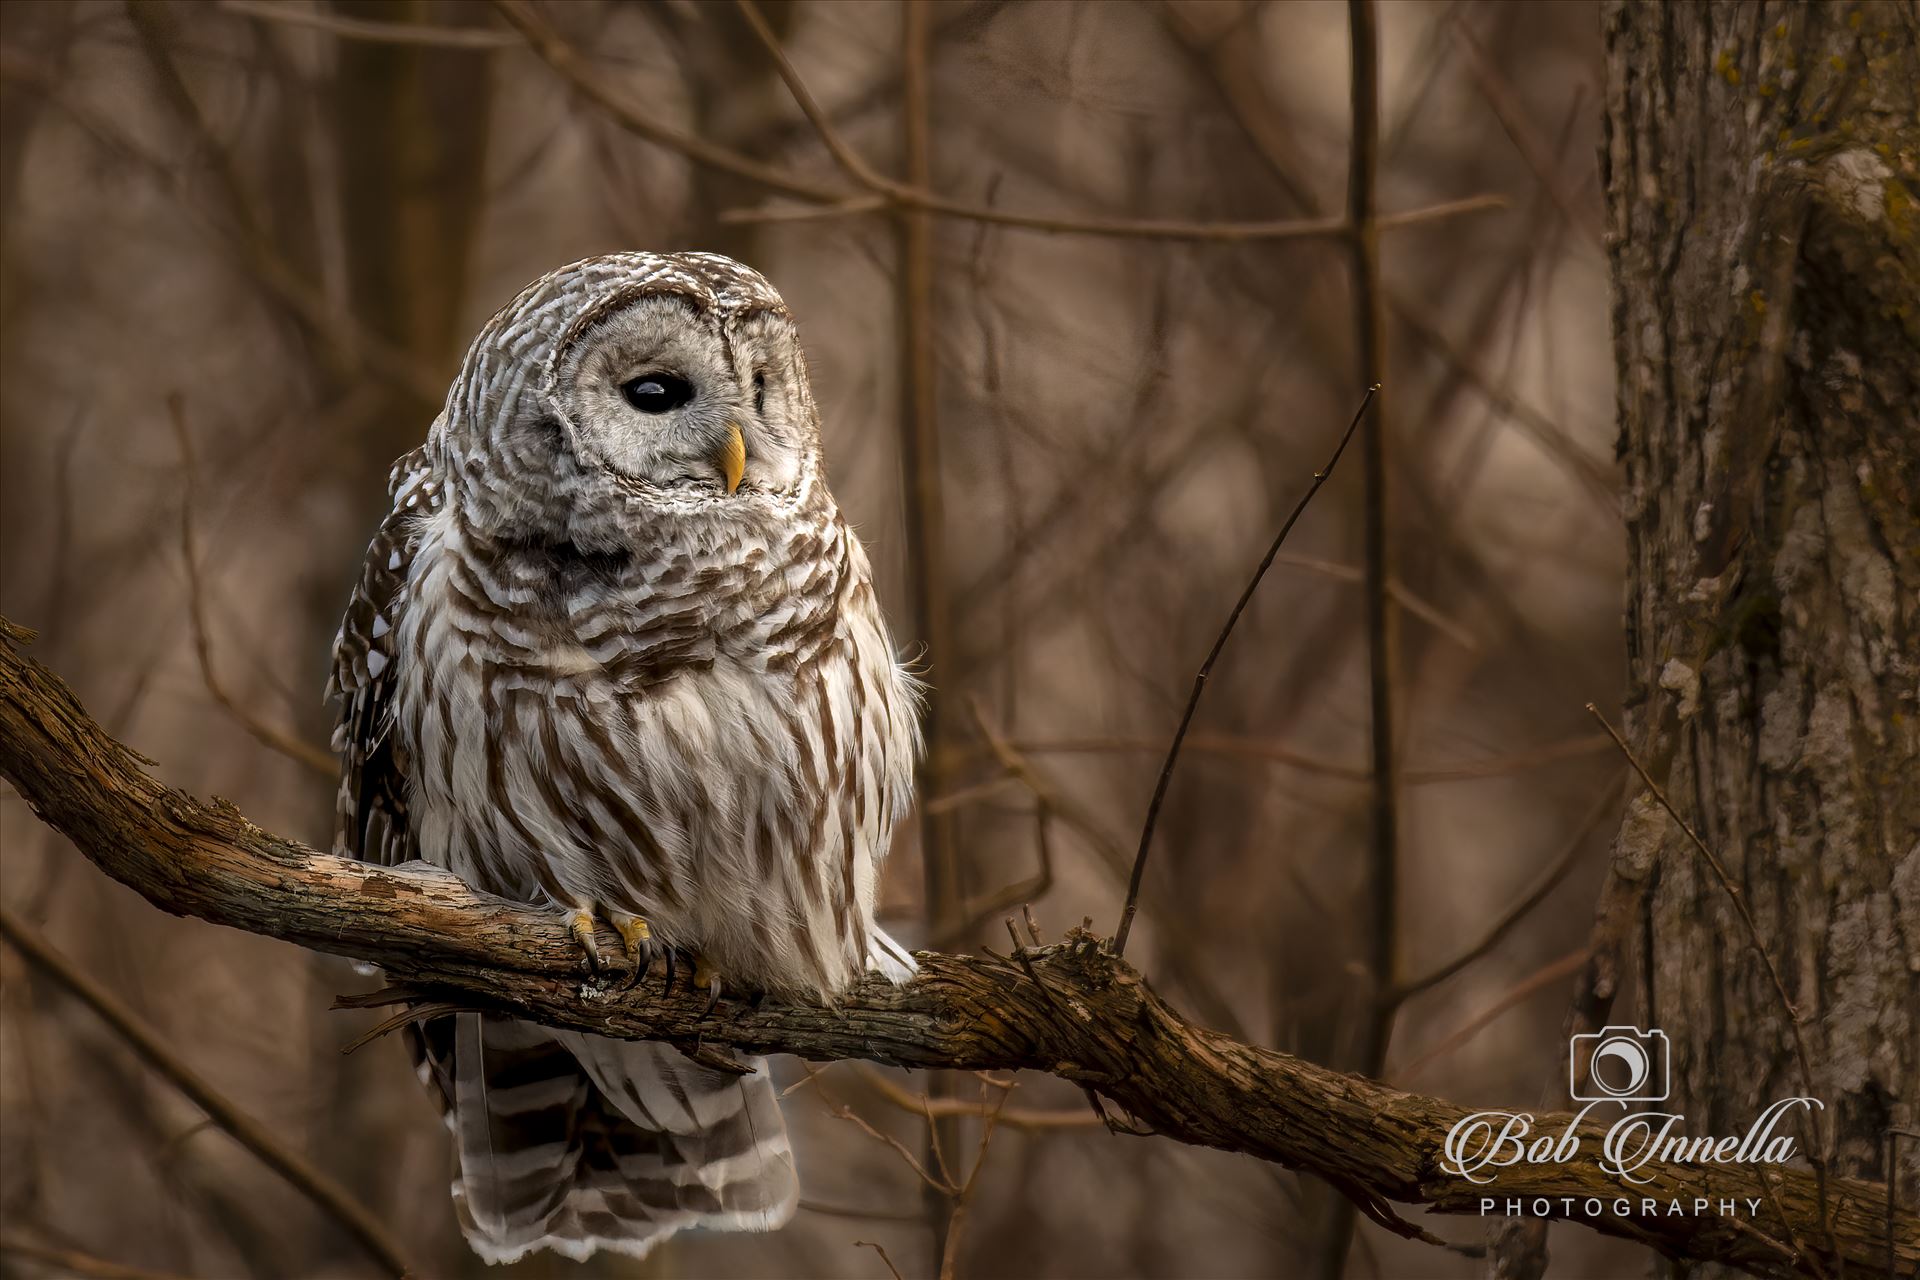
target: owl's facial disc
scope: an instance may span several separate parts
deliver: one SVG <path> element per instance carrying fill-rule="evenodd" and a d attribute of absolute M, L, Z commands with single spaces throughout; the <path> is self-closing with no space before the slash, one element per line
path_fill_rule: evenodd
<path fill-rule="evenodd" d="M 789 495 L 795 491 L 817 434 L 812 426 L 812 404 L 804 389 L 805 371 L 791 323 L 782 316 L 761 312 L 726 322 L 676 296 L 642 296 L 592 323 L 574 338 L 560 359 L 553 390 L 574 453 L 584 465 L 610 473 L 624 489 L 661 490 L 722 503 L 755 495 Z"/>
<path fill-rule="evenodd" d="M 690 402 L 696 394 L 692 385 L 684 379 L 664 371 L 639 375 L 622 384 L 621 391 L 628 404 L 641 413 L 656 416 L 669 414 Z M 717 442 L 713 461 L 719 467 L 725 492 L 730 496 L 736 492 L 743 476 L 747 457 L 744 437 L 738 423 L 730 420 Z"/>
<path fill-rule="evenodd" d="M 738 491 L 754 449 L 741 427 L 748 419 L 726 345 L 708 318 L 683 301 L 672 297 L 643 297 L 588 329 L 574 340 L 557 370 L 555 395 L 569 430 L 570 444 L 582 463 L 647 488 L 726 498 Z"/>

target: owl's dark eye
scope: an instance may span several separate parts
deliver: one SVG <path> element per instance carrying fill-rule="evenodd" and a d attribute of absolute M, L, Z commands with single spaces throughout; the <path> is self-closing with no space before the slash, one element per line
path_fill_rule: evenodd
<path fill-rule="evenodd" d="M 647 373 L 632 379 L 622 385 L 621 390 L 626 402 L 644 413 L 657 414 L 668 412 L 689 402 L 694 396 L 693 386 L 684 379 L 665 373 Z"/>

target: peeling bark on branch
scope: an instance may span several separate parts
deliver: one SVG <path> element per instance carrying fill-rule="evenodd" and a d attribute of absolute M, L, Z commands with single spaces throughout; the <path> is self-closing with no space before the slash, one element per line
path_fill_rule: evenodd
<path fill-rule="evenodd" d="M 623 1037 L 917 1067 L 1042 1071 L 1096 1090 L 1160 1136 L 1253 1156 L 1322 1176 L 1384 1218 L 1388 1200 L 1476 1214 L 1482 1198 L 1767 1199 L 1758 1227 L 1720 1216 L 1598 1216 L 1591 1225 L 1686 1258 L 1724 1260 L 1765 1275 L 1797 1275 L 1792 1256 L 1769 1238 L 1817 1237 L 1814 1180 L 1802 1169 L 1771 1170 L 1766 1190 L 1755 1167 L 1666 1165 L 1644 1186 L 1619 1181 L 1593 1161 L 1599 1130 L 1587 1135 L 1583 1156 L 1565 1164 L 1515 1165 L 1486 1187 L 1442 1170 L 1444 1136 L 1468 1109 L 1338 1073 L 1189 1024 L 1089 933 L 1008 959 L 922 954 L 922 975 L 901 989 L 870 977 L 835 1006 L 723 1004 L 707 1017 L 704 995 L 684 989 L 663 998 L 652 981 L 625 992 L 582 981 L 578 953 L 560 919 L 475 892 L 447 872 L 417 865 L 386 869 L 326 855 L 259 829 L 226 802 L 204 803 L 153 780 L 140 758 L 105 734 L 58 679 L 14 648 L 26 634 L 0 622 L 0 769 L 41 818 L 66 835 L 99 867 L 164 909 L 381 965 L 394 983 L 417 996 L 509 1011 L 548 1025 Z M 1884 1190 L 1866 1182 L 1836 1183 L 1836 1230 L 1850 1268 L 1885 1265 Z M 1920 1217 L 1901 1212 L 1894 1222 L 1902 1273 L 1920 1265 Z M 1543 1116 L 1536 1131 L 1559 1132 L 1567 1118 Z M 1788 1223 L 1767 1223 L 1776 1202 Z"/>

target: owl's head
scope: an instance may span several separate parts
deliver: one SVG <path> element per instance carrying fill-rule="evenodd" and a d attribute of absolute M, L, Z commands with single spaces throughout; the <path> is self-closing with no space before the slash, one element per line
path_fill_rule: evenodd
<path fill-rule="evenodd" d="M 781 296 L 756 272 L 720 255 L 627 253 L 575 262 L 528 287 L 475 340 L 436 434 L 471 518 L 504 534 L 574 538 L 634 522 L 697 514 L 749 516 L 790 509 L 805 500 L 818 478 L 818 421 L 797 332 Z"/>

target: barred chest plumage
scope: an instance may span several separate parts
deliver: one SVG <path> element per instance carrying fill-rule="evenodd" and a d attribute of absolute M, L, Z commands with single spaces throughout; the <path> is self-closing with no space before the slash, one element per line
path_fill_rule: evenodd
<path fill-rule="evenodd" d="M 675 520 L 654 545 L 629 545 L 617 553 L 490 539 L 472 530 L 451 505 L 422 519 L 396 635 L 393 733 L 406 759 L 420 856 L 504 897 L 644 916 L 660 943 L 694 949 L 732 985 L 831 994 L 870 966 L 877 863 L 908 797 L 916 734 L 912 691 L 881 628 L 863 550 L 828 501 L 824 508 L 768 525 L 764 540 L 737 521 Z"/>

